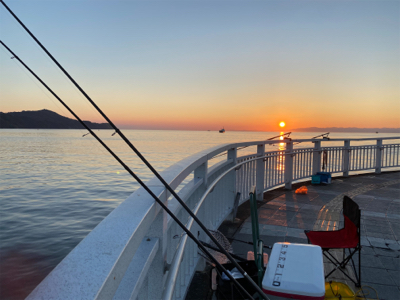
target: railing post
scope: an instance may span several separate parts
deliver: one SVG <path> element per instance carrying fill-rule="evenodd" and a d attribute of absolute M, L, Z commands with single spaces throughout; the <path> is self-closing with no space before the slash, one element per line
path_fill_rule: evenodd
<path fill-rule="evenodd" d="M 321 141 L 316 141 L 312 142 L 314 143 L 313 162 L 313 169 L 312 174 L 315 175 L 318 173 L 316 172 L 320 172 L 321 168 L 321 152 L 322 154 L 321 147 Z"/>
<path fill-rule="evenodd" d="M 237 148 L 232 148 L 228 150 L 227 155 L 227 159 L 230 160 L 228 159 L 233 159 L 233 164 L 236 164 L 237 162 Z"/>
<path fill-rule="evenodd" d="M 375 169 L 375 173 L 379 174 L 380 173 L 381 173 L 382 154 L 383 149 L 382 144 L 382 140 L 380 139 L 377 140 L 376 150 Z"/>
<path fill-rule="evenodd" d="M 207 175 L 208 165 L 208 161 L 205 162 L 199 166 L 194 170 L 194 179 L 196 183 L 199 180 L 204 179 L 204 185 L 207 186 Z"/>
<path fill-rule="evenodd" d="M 199 181 L 199 180 L 203 180 L 203 185 L 205 189 L 207 188 L 208 184 L 208 161 L 206 161 L 203 163 L 194 170 L 194 181 L 195 183 Z M 197 268 L 202 269 L 204 269 L 206 261 L 205 260 L 201 255 L 200 258 L 197 264 Z M 196 231 L 201 232 L 202 236 L 204 236 L 205 235 L 201 229 L 199 228 L 197 224 L 194 224 L 193 228 L 191 229 L 192 233 L 195 233 Z M 197 250 L 198 245 L 194 245 L 194 246 Z M 202 221 L 205 222 L 204 218 Z"/>
<path fill-rule="evenodd" d="M 236 177 L 236 171 L 232 171 L 228 176 L 229 176 L 231 181 L 232 187 L 229 191 L 232 191 L 232 211 L 230 215 L 229 215 L 227 219 L 234 221 L 236 216 L 237 208 L 239 202 L 237 198 Z M 237 161 L 237 148 L 232 148 L 228 150 L 227 155 L 227 159 L 233 159 L 232 166 L 236 165 Z"/>
<path fill-rule="evenodd" d="M 148 289 L 146 293 L 148 294 L 149 299 L 153 299 L 162 293 L 162 285 L 157 286 L 159 282 L 163 282 L 165 278 L 165 270 L 164 268 L 167 262 L 168 242 L 167 232 L 168 226 L 168 215 L 165 210 L 161 210 L 161 206 L 156 207 L 159 211 L 152 223 L 147 233 L 147 241 L 151 241 L 151 239 L 158 238 L 159 240 L 160 246 L 155 255 L 147 274 L 147 278 L 148 284 L 151 288 Z M 167 194 L 167 190 L 160 199 L 165 204 L 167 204 L 169 192 Z"/>
<path fill-rule="evenodd" d="M 285 189 L 290 189 L 292 188 L 293 168 L 293 153 L 292 155 L 293 149 L 293 142 L 291 141 L 287 142 L 286 141 L 286 145 L 285 164 L 285 168 L 284 172 L 285 178 Z"/>
<path fill-rule="evenodd" d="M 265 164 L 263 159 L 258 159 L 256 162 L 256 199 L 262 202 L 263 198 L 264 184 Z M 257 157 L 261 157 L 265 155 L 265 146 L 266 145 L 262 144 L 261 145 L 257 145 Z"/>
<path fill-rule="evenodd" d="M 350 140 L 346 140 L 344 141 L 343 158 L 343 175 L 344 177 L 348 177 L 349 176 L 350 160 Z"/>

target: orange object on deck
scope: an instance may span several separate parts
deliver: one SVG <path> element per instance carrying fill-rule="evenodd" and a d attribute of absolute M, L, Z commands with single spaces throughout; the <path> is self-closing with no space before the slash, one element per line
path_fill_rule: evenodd
<path fill-rule="evenodd" d="M 306 186 L 301 186 L 300 188 L 296 189 L 295 193 L 298 194 L 307 194 L 308 192 L 308 190 Z"/>

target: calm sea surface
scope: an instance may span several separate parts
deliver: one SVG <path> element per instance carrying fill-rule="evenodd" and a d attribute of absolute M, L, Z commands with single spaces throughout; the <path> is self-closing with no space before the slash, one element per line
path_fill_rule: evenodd
<path fill-rule="evenodd" d="M 0 130 L 0 295 L 0 299 L 23 299 L 93 228 L 139 186 L 122 167 L 90 136 L 82 137 L 84 130 Z M 228 132 L 221 134 L 217 132 L 185 131 L 124 130 L 125 134 L 159 172 L 187 156 L 219 144 L 244 141 L 263 140 L 276 136 L 278 132 Z M 145 182 L 153 176 L 129 148 L 116 136 L 111 136 L 112 132 L 106 130 L 96 132 L 123 160 Z M 394 134 L 363 134 L 333 133 L 330 138 L 353 138 L 387 136 L 394 136 Z M 291 138 L 311 138 L 319 133 L 293 133 Z"/>

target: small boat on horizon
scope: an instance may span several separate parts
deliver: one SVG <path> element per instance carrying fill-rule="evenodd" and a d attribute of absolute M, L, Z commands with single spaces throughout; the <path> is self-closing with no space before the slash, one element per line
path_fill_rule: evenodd
<path fill-rule="evenodd" d="M 219 133 L 225 133 L 225 129 L 223 127 L 220 131 L 219 129 Z"/>

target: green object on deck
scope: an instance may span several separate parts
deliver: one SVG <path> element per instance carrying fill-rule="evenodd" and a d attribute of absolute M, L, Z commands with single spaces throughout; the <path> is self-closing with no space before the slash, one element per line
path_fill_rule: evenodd
<path fill-rule="evenodd" d="M 319 175 L 312 175 L 311 179 L 311 183 L 314 184 L 320 184 L 321 182 L 321 176 Z"/>
<path fill-rule="evenodd" d="M 252 226 L 252 233 L 254 252 L 254 257 L 255 261 L 258 271 L 258 284 L 262 289 L 262 281 L 264 272 L 263 249 L 263 242 L 264 241 L 260 240 L 259 233 L 258 210 L 256 197 L 255 188 L 254 186 L 251 190 L 250 195 L 251 220 Z"/>

